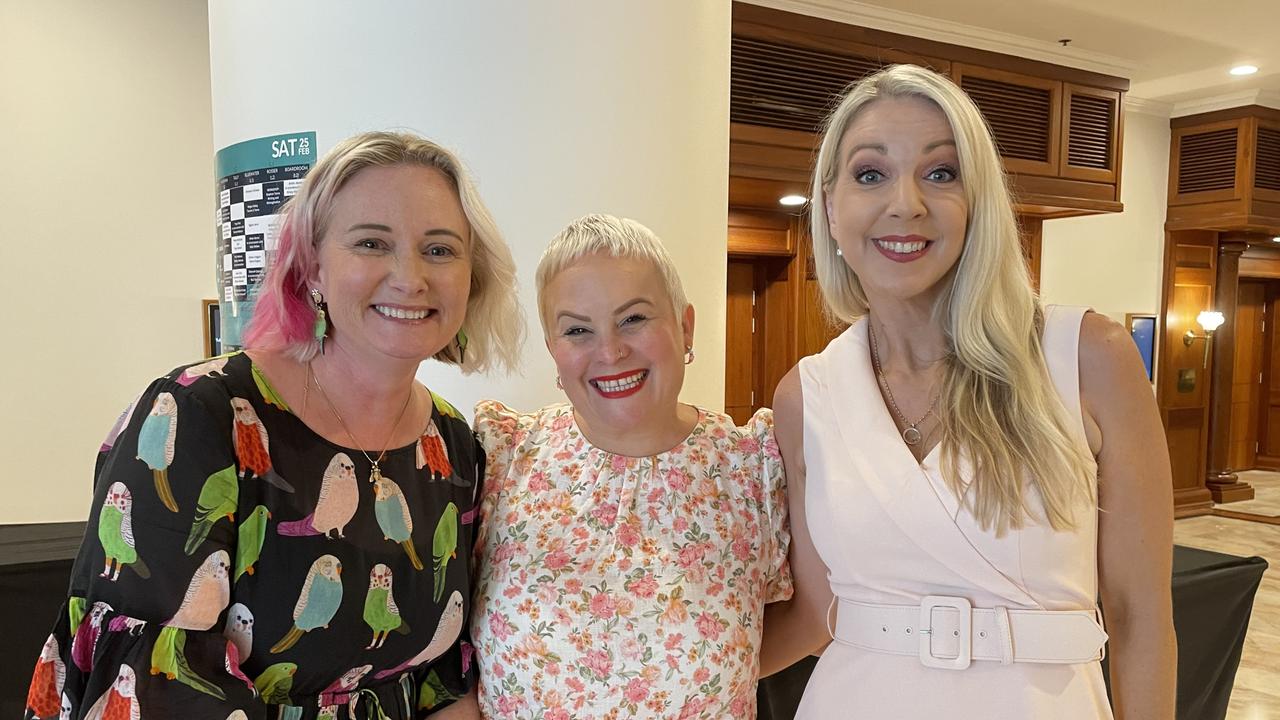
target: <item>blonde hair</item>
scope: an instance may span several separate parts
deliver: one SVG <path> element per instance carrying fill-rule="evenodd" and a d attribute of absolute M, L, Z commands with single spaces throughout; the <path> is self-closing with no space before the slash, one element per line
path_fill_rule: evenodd
<path fill-rule="evenodd" d="M 921 98 L 932 102 L 946 117 L 955 138 L 959 169 L 969 210 L 964 247 L 948 287 L 932 310 L 949 344 L 939 391 L 939 415 L 942 430 L 943 472 L 946 483 L 985 528 L 1000 534 L 1038 516 L 1027 492 L 1028 485 L 1039 498 L 1045 520 L 1055 531 L 1076 527 L 1075 512 L 1082 500 L 1096 507 L 1094 462 L 1072 437 L 1067 414 L 1049 376 L 1041 344 L 1044 312 L 1031 286 L 1005 176 L 989 130 L 976 106 L 958 86 L 935 72 L 912 65 L 894 65 L 869 76 L 852 87 L 829 118 L 818 155 L 812 189 L 811 230 L 817 276 L 830 316 L 850 323 L 869 312 L 868 300 L 858 277 L 837 254 L 826 212 L 827 192 L 836 182 L 842 137 L 856 115 L 879 98 Z M 963 459 L 973 467 L 968 491 L 959 472 Z"/>
<path fill-rule="evenodd" d="M 461 161 L 450 151 L 425 138 L 405 132 L 367 132 L 339 142 L 310 170 L 296 195 L 282 209 L 280 241 L 271 266 L 261 288 L 245 338 L 245 347 L 283 350 L 304 363 L 320 351 L 312 332 L 317 312 L 308 297 L 307 279 L 316 261 L 318 248 L 328 226 L 335 196 L 350 179 L 365 168 L 413 165 L 433 168 L 443 173 L 455 187 L 470 228 L 472 258 L 471 285 L 463 327 L 467 340 L 464 353 L 457 337 L 433 356 L 435 360 L 459 366 L 465 373 L 488 370 L 499 365 L 510 371 L 517 369 L 525 325 L 516 292 L 515 266 L 511 253 Z"/>
<path fill-rule="evenodd" d="M 545 333 L 547 326 L 545 316 L 545 289 L 556 275 L 583 257 L 598 253 L 617 258 L 634 259 L 650 262 L 659 273 L 678 319 L 689 304 L 675 265 L 659 238 L 648 228 L 637 221 L 605 214 L 590 214 L 573 221 L 552 240 L 542 255 L 536 273 L 536 285 L 540 315 Z"/>

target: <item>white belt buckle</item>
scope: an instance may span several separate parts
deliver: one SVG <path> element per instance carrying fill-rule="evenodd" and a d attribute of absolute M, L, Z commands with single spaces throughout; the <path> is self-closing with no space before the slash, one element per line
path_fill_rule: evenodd
<path fill-rule="evenodd" d="M 920 617 L 917 629 L 919 636 L 919 659 L 925 667 L 954 670 L 964 670 L 970 666 L 972 658 L 972 605 L 966 598 L 951 596 L 939 596 L 931 595 L 923 598 L 920 608 Z M 932 614 L 936 608 L 949 608 L 957 611 L 957 625 L 958 653 L 955 658 L 940 658 L 932 654 L 933 622 Z"/>

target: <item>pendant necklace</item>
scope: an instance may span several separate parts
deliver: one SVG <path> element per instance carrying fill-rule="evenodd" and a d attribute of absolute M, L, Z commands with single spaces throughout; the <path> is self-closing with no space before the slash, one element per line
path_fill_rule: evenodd
<path fill-rule="evenodd" d="M 935 393 L 927 410 L 921 417 L 914 422 L 909 422 L 897 405 L 881 366 L 878 351 L 875 332 L 870 317 L 867 318 L 873 367 L 879 383 L 893 413 L 902 424 L 906 426 L 901 433 L 903 441 L 908 445 L 913 447 L 920 444 L 923 439 L 923 435 L 917 427 L 922 423 L 933 413 L 938 397 Z"/>
<path fill-rule="evenodd" d="M 320 383 L 311 362 L 307 362 L 307 366 L 311 381 L 315 384 L 326 404 L 350 440 L 352 447 L 361 453 L 371 465 L 370 482 L 376 483 L 383 479 L 380 469 L 380 463 L 385 457 L 389 445 L 405 414 L 413 396 L 413 389 L 412 385 L 400 412 L 386 440 L 383 444 L 383 449 L 375 461 L 360 445 L 351 432 Z"/>

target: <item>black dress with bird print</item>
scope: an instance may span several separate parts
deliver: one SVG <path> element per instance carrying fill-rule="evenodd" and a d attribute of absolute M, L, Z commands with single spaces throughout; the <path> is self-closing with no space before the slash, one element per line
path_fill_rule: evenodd
<path fill-rule="evenodd" d="M 178 369 L 155 381 L 119 419 L 100 450 L 93 504 L 70 582 L 69 597 L 38 660 L 27 700 L 26 718 L 162 719 L 167 718 L 423 718 L 473 688 L 477 676 L 467 632 L 471 598 L 471 553 L 484 454 L 467 423 L 453 407 L 433 393 L 433 412 L 417 443 L 388 451 L 376 471 L 362 452 L 327 442 L 294 415 L 245 353 L 234 353 Z"/>

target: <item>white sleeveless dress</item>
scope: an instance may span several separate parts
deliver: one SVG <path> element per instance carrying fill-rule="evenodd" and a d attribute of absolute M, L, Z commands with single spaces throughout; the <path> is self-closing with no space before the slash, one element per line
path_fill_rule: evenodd
<path fill-rule="evenodd" d="M 937 447 L 919 464 L 903 442 L 878 389 L 870 361 L 865 317 L 832 342 L 824 352 L 800 361 L 804 409 L 804 451 L 807 470 L 805 507 L 813 543 L 829 569 L 830 588 L 839 600 L 914 606 L 930 595 L 961 596 L 977 608 L 1097 611 L 1097 510 L 1080 510 L 1074 531 L 1058 532 L 1033 524 L 1000 537 L 981 528 L 942 481 Z M 835 641 L 826 649 L 810 679 L 797 714 L 800 720 L 843 718 L 907 720 L 931 718 L 999 720 L 1054 719 L 1087 720 L 1112 718 L 1099 663 L 1051 664 L 975 660 L 963 671 L 926 667 L 918 657 L 886 654 Z M 1047 307 L 1043 342 L 1049 373 L 1067 411 L 1076 440 L 1087 450 L 1080 404 L 1078 351 L 1081 321 L 1087 308 Z"/>

